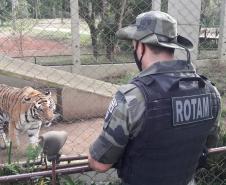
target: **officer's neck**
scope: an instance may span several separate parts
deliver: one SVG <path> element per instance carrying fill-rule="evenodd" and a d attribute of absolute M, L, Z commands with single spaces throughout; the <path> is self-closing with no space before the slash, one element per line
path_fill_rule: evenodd
<path fill-rule="evenodd" d="M 160 53 L 156 54 L 152 52 L 149 52 L 145 53 L 145 54 L 142 60 L 142 68 L 143 70 L 148 68 L 155 63 L 161 61 L 170 61 L 174 60 L 174 55 L 171 55 L 167 53 Z"/>

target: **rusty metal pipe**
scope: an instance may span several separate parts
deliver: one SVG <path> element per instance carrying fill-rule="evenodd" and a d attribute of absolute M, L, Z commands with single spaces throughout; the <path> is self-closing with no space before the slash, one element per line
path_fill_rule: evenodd
<path fill-rule="evenodd" d="M 72 156 L 68 157 L 63 157 L 59 158 L 60 163 L 62 161 L 68 161 L 81 160 L 88 159 L 88 156 Z"/>
<path fill-rule="evenodd" d="M 81 173 L 91 171 L 93 170 L 87 165 L 88 163 L 88 161 L 87 161 L 79 163 L 71 164 L 56 165 L 56 175 L 63 175 L 77 173 Z M 27 180 L 32 178 L 45 177 L 51 177 L 52 175 L 52 170 L 45 170 L 45 171 L 29 173 L 19 174 L 20 175 L 1 176 L 0 178 L 0 182 L 7 182 L 18 181 Z M 74 156 L 76 157 L 70 156 L 72 157 L 63 157 L 59 159 L 60 162 L 64 161 L 68 161 L 69 164 L 71 161 L 88 159 L 88 157 L 86 156 Z M 226 153 L 226 146 L 224 147 L 212 148 L 208 149 L 209 154 L 222 153 Z M 33 164 L 40 164 L 40 162 L 36 162 Z M 4 166 L 4 164 L 0 164 L 0 168 L 2 166 Z M 52 168 L 50 167 L 52 166 L 48 166 L 48 169 Z M 39 169 L 42 170 L 44 169 Z"/>
<path fill-rule="evenodd" d="M 219 153 L 226 153 L 226 146 L 223 147 L 213 148 L 208 149 L 208 153 L 210 154 Z"/>
<path fill-rule="evenodd" d="M 56 162 L 54 159 L 52 162 L 52 185 L 56 185 Z"/>
<path fill-rule="evenodd" d="M 19 175 L 2 176 L 0 178 L 0 184 L 1 182 L 5 182 L 22 181 L 27 180 L 33 178 L 31 179 L 42 177 L 51 177 L 52 175 L 52 170 L 47 170 L 49 171 L 35 172 L 31 173 L 17 174 Z M 56 175 L 63 175 L 77 173 L 81 173 L 91 171 L 93 170 L 87 165 L 85 166 L 75 167 L 63 169 L 60 169 L 56 170 Z"/>
<path fill-rule="evenodd" d="M 88 161 L 85 162 L 73 163 L 58 165 L 56 165 L 56 169 L 61 169 L 66 168 L 77 167 L 81 166 L 88 165 Z M 36 168 L 35 171 L 39 171 L 50 170 L 52 169 L 52 166 L 50 165 L 46 166 L 45 165 L 45 169 L 41 167 Z"/>
<path fill-rule="evenodd" d="M 83 160 L 88 159 L 88 156 L 72 156 L 68 157 L 63 157 L 59 158 L 58 162 L 59 161 L 60 162 L 67 161 L 69 163 L 72 161 Z M 40 161 L 30 162 L 29 164 L 26 162 L 22 162 L 18 164 L 21 165 L 24 167 L 28 167 L 28 165 L 42 165 L 43 161 L 41 160 Z M 4 167 L 6 165 L 4 164 L 0 164 L 0 167 Z"/>

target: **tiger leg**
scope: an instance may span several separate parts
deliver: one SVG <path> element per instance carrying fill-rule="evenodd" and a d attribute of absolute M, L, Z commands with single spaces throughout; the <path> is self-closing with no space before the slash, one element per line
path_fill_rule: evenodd
<path fill-rule="evenodd" d="M 0 109 L 0 149 L 6 149 L 6 148 L 9 143 L 6 136 L 4 129 L 4 124 L 7 123 L 8 123 L 7 120 L 6 116 Z"/>
<path fill-rule="evenodd" d="M 29 139 L 30 144 L 35 145 L 37 145 L 39 140 L 39 134 L 42 122 L 40 121 L 38 121 L 36 125 L 33 127 L 28 129 L 27 132 Z"/>
<path fill-rule="evenodd" d="M 12 145 L 15 149 L 16 148 L 20 145 L 19 144 L 18 131 L 16 129 L 16 122 L 14 121 L 10 121 L 9 124 L 9 138 L 12 143 Z"/>
<path fill-rule="evenodd" d="M 0 141 L 1 141 L 0 145 L 0 149 L 6 149 L 7 146 L 9 146 L 9 142 L 4 131 L 4 127 L 3 123 L 0 123 Z"/>

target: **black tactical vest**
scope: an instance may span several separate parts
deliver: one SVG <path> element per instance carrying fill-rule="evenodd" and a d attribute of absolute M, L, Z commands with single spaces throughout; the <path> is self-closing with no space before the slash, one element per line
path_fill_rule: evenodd
<path fill-rule="evenodd" d="M 147 76 L 135 78 L 132 82 L 139 88 L 145 97 L 146 105 L 146 110 L 143 116 L 143 125 L 141 131 L 135 139 L 130 140 L 123 156 L 118 173 L 119 177 L 126 183 L 130 185 L 187 185 L 192 178 L 194 174 L 207 139 L 207 137 L 215 121 L 219 111 L 220 105 L 220 98 L 213 85 L 207 80 L 193 72 L 187 73 L 166 73 L 154 74 Z"/>

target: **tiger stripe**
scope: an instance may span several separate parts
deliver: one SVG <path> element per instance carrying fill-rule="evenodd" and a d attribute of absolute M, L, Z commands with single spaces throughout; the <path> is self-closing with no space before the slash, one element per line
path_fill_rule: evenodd
<path fill-rule="evenodd" d="M 19 145 L 19 138 L 16 136 L 20 133 L 26 132 L 28 136 L 30 144 L 34 144 L 37 143 L 40 129 L 42 123 L 46 123 L 51 122 L 54 118 L 54 112 L 56 107 L 55 103 L 51 97 L 50 93 L 45 94 L 41 92 L 30 87 L 19 88 L 11 87 L 0 83 L 0 137 L 6 145 L 8 141 L 7 140 L 6 135 L 4 131 L 4 124 L 8 123 L 8 130 L 9 140 L 11 140 L 13 144 Z"/>

